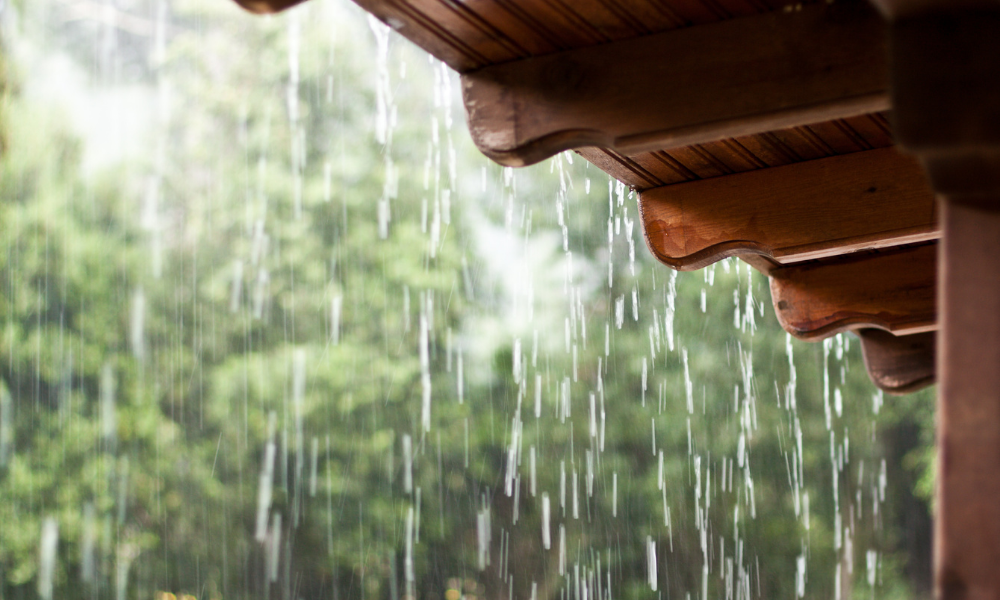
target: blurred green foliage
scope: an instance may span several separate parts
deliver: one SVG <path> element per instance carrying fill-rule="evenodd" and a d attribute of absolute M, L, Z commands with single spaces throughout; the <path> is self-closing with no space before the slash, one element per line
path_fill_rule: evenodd
<path fill-rule="evenodd" d="M 162 54 L 151 40 L 120 40 L 121 46 L 152 53 L 136 79 L 155 91 L 147 153 L 86 174 L 81 143 L 58 108 L 24 97 L 2 72 L 3 152 L 0 164 L 0 419 L 11 435 L 0 438 L 0 599 L 37 597 L 42 522 L 55 517 L 59 530 L 53 597 L 366 598 L 481 596 L 559 598 L 580 591 L 578 573 L 609 598 L 649 598 L 646 538 L 657 547 L 660 594 L 723 597 L 795 598 L 797 560 L 805 565 L 807 597 L 833 597 L 839 571 L 844 596 L 870 597 L 865 552 L 876 552 L 877 595 L 902 598 L 926 592 L 927 507 L 933 412 L 932 392 L 883 401 L 865 377 L 856 340 L 846 336 L 811 346 L 789 341 L 771 314 L 766 278 L 731 259 L 698 273 L 673 273 L 653 261 L 641 246 L 634 196 L 570 154 L 517 174 L 488 164 L 475 154 L 451 103 L 445 70 L 391 36 L 386 70 L 374 61 L 374 39 L 358 9 L 315 1 L 282 18 L 254 19 L 226 4 L 172 1 Z M 379 76 L 389 83 L 388 144 L 375 139 Z M 541 546 L 541 494 L 550 497 L 552 550 Z M 413 588 L 408 582 L 407 522 L 414 511 Z M 433 391 L 429 430 L 423 425 L 423 370 Z M 405 490 L 405 436 L 412 440 L 413 488 Z M 480 567 L 481 515 L 488 515 L 487 567 Z M 379 204 L 388 201 L 391 213 L 386 240 L 379 234 Z M 566 527 L 566 575 L 560 575 L 558 526 Z M 63 50 L 85 54 L 87 34 L 76 32 Z M 529 491 L 531 450 L 537 454 L 536 495 Z M 421 321 L 427 326 L 427 368 L 421 369 Z M 888 468 L 888 491 L 878 489 L 883 457 Z M 131 7 L 152 20 L 158 4 Z M 272 486 L 264 481 L 270 446 L 273 457 Z M 509 494 L 510 456 L 520 461 Z M 536 376 L 541 390 L 540 417 L 535 416 Z"/>

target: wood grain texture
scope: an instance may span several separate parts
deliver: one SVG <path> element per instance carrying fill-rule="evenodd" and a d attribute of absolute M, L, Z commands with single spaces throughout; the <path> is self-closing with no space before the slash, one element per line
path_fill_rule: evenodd
<path fill-rule="evenodd" d="M 771 295 L 777 317 L 784 330 L 801 339 L 819 339 L 847 330 L 863 328 L 878 328 L 900 335 L 930 331 L 937 328 L 936 291 L 936 265 L 937 243 L 933 243 L 884 251 L 874 251 L 776 269 L 771 272 Z"/>
<path fill-rule="evenodd" d="M 669 0 L 661 3 L 647 0 L 581 0 L 567 1 L 505 0 L 355 0 L 361 6 L 394 28 L 397 32 L 462 73 L 492 65 L 661 32 L 706 25 L 786 8 L 786 0 Z M 877 113 L 754 135 L 740 136 L 688 147 L 626 155 L 607 149 L 589 148 L 579 151 L 589 160 L 629 186 L 640 189 L 767 167 L 893 145 L 885 115 Z M 807 11 L 813 0 L 801 2 Z"/>
<path fill-rule="evenodd" d="M 783 264 L 833 256 L 865 249 L 880 248 L 931 240 L 939 237 L 935 198 L 918 163 L 890 147 L 652 189 L 640 193 L 639 207 L 644 237 L 651 252 L 663 263 L 677 270 L 695 270 L 729 256 L 759 254 Z"/>
<path fill-rule="evenodd" d="M 618 180 L 640 191 L 655 187 L 786 165 L 809 160 L 892 146 L 893 142 L 886 116 L 882 112 L 765 133 L 726 139 L 715 142 L 671 150 L 663 150 L 626 156 L 610 149 L 591 147 L 576 149 L 579 154 Z"/>
<path fill-rule="evenodd" d="M 877 387 L 890 394 L 908 394 L 933 384 L 936 378 L 935 356 L 937 334 L 933 332 L 902 336 L 896 336 L 880 329 L 862 329 L 855 332 L 860 338 L 864 362 L 870 379 Z"/>
<path fill-rule="evenodd" d="M 354 0 L 357 4 L 457 71 L 463 72 L 505 62 L 686 27 L 697 26 L 783 9 L 788 3 L 784 0 L 678 0 L 660 1 L 638 0 L 463 0 Z M 824 0 L 805 0 L 799 4 L 807 6 Z"/>
<path fill-rule="evenodd" d="M 483 153 L 504 165 L 517 166 L 532 164 L 563 150 L 585 146 L 608 147 L 624 155 L 676 148 L 884 110 L 888 104 L 885 26 L 878 14 L 864 3 L 840 2 L 809 7 L 800 11 L 772 13 L 657 34 L 488 67 L 462 76 L 462 86 L 472 138 Z"/>

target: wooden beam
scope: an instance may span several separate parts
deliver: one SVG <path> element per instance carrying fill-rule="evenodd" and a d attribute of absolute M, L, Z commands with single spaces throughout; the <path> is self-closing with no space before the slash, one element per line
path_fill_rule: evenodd
<path fill-rule="evenodd" d="M 534 163 L 564 150 L 586 146 L 607 147 L 626 155 L 657 149 L 673 148 L 884 110 L 889 107 L 885 23 L 865 2 L 820 3 L 789 12 L 776 12 L 683 29 L 487 67 L 463 76 L 463 90 L 471 134 L 479 149 L 502 165 L 519 166 Z"/>
<path fill-rule="evenodd" d="M 645 240 L 652 253 L 662 262 L 677 270 L 695 270 L 729 256 L 757 254 L 783 264 L 828 257 L 864 249 L 880 248 L 937 239 L 939 235 L 934 195 L 918 162 L 890 147 L 652 189 L 640 194 L 639 206 Z"/>
<path fill-rule="evenodd" d="M 877 387 L 891 394 L 905 394 L 919 390 L 935 382 L 935 360 L 936 332 L 930 332 L 904 336 L 896 336 L 880 329 L 862 329 L 855 332 L 860 338 L 865 365 L 870 378 Z"/>
<path fill-rule="evenodd" d="M 771 274 L 771 294 L 778 320 L 786 331 L 801 339 L 820 339 L 842 331 L 863 328 L 878 328 L 900 335 L 936 330 L 936 263 L 937 243 L 918 246 L 855 255 L 776 269 Z"/>

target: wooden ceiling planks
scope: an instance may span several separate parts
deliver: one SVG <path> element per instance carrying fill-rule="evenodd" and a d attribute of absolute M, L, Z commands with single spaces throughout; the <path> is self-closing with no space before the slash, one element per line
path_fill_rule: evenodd
<path fill-rule="evenodd" d="M 642 36 L 680 28 L 702 25 L 784 9 L 788 2 L 773 0 L 462 0 L 354 0 L 357 4 L 460 73 L 500 63 Z M 813 5 L 817 0 L 806 0 L 797 6 Z M 283 0 L 257 0 L 279 5 Z"/>
<path fill-rule="evenodd" d="M 883 112 L 864 115 L 753 135 L 739 137 L 683 148 L 642 153 L 627 156 L 609 149 L 590 147 L 578 149 L 579 154 L 620 181 L 640 191 L 651 188 L 722 176 L 868 150 L 894 146 L 887 118 Z"/>

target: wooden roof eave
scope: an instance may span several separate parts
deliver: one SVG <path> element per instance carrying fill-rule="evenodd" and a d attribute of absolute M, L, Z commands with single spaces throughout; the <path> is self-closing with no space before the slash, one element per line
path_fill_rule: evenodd
<path fill-rule="evenodd" d="M 889 108 L 887 26 L 875 10 L 860 0 L 826 3 L 685 27 L 655 25 L 650 31 L 606 37 L 584 32 L 584 21 L 552 19 L 543 33 L 527 13 L 510 16 L 508 6 L 488 0 L 462 5 L 428 0 L 356 0 L 364 8 L 462 73 L 463 94 L 473 140 L 486 155 L 510 167 L 530 164 L 570 148 L 640 191 L 640 207 L 646 244 L 660 261 L 675 269 L 697 269 L 726 256 L 736 256 L 772 277 L 772 288 L 788 297 L 775 303 L 780 322 L 798 337 L 814 340 L 840 331 L 880 328 L 900 334 L 935 328 L 934 302 L 901 310 L 891 288 L 864 291 L 864 281 L 845 282 L 838 299 L 827 284 L 859 260 L 869 269 L 890 260 L 880 256 L 837 258 L 842 254 L 938 239 L 940 234 L 934 199 L 916 162 L 889 149 L 890 139 L 858 143 L 841 151 L 829 136 L 842 130 L 857 138 L 847 119 Z M 286 0 L 239 0 L 280 8 Z M 801 138 L 779 133 L 791 127 L 801 127 Z M 753 160 L 744 167 L 731 162 L 748 153 Z M 890 391 L 895 384 L 881 382 L 870 368 L 875 383 Z M 786 310 L 792 297 L 802 314 Z M 882 344 L 881 357 L 891 354 L 892 344 Z M 600 31 L 611 22 L 590 23 Z"/>
<path fill-rule="evenodd" d="M 608 148 L 625 155 L 675 148 L 880 111 L 889 108 L 885 23 L 866 3 L 842 2 L 807 7 L 797 12 L 775 12 L 702 26 L 676 30 L 485 67 L 462 75 L 462 87 L 472 138 L 484 154 L 510 167 L 532 164 L 564 150 L 587 146 Z"/>

